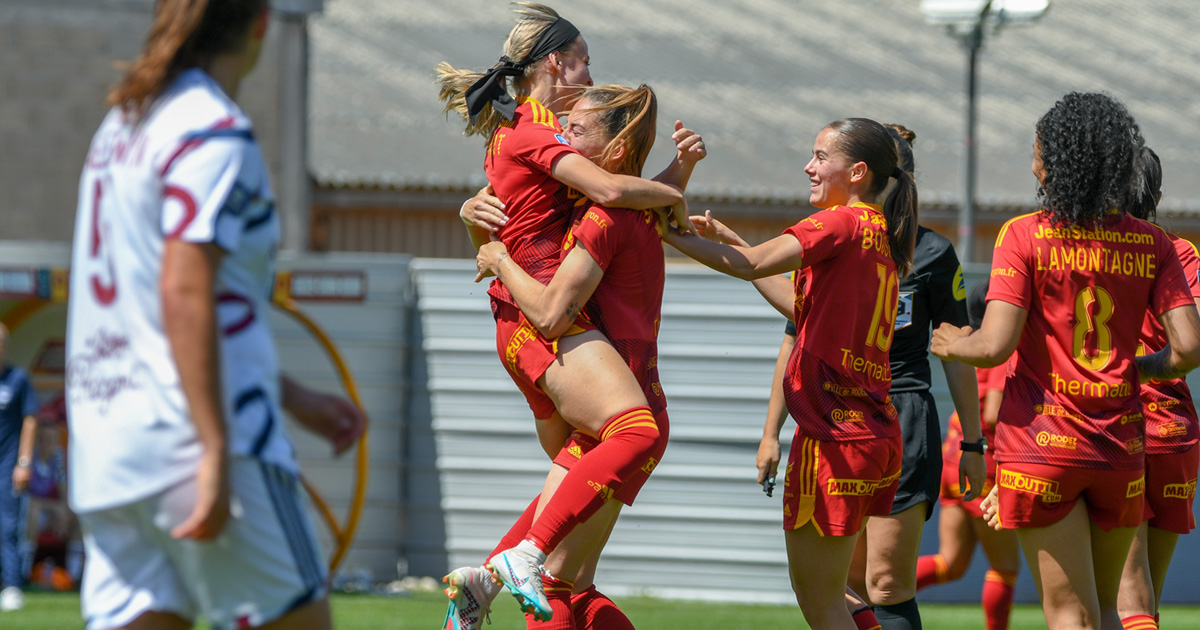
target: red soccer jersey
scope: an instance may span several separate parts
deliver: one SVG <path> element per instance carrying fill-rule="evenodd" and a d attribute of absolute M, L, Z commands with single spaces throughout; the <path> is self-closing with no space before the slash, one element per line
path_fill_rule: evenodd
<path fill-rule="evenodd" d="M 583 311 L 589 320 L 605 335 L 628 365 L 642 387 L 652 412 L 657 413 L 666 408 L 666 399 L 659 381 L 657 339 L 665 278 L 664 256 L 656 218 L 652 212 L 643 210 L 609 209 L 596 204 L 579 209 L 562 247 L 564 256 L 577 244 L 583 247 L 606 273 Z"/>
<path fill-rule="evenodd" d="M 900 429 L 896 412 L 888 394 L 891 378 L 889 355 L 898 303 L 898 278 L 890 251 L 886 221 L 877 205 L 858 204 L 819 211 L 784 231 L 795 237 L 803 248 L 803 266 L 795 275 L 795 320 L 799 334 L 788 363 L 783 386 L 788 410 L 806 436 L 823 441 L 842 441 L 899 435 Z"/>
<path fill-rule="evenodd" d="M 1146 454 L 1176 453 L 1186 451 L 1200 440 L 1200 429 L 1190 390 L 1184 378 L 1168 381 L 1146 381 L 1141 388 L 1141 399 L 1146 420 Z M 1193 298 L 1200 298 L 1200 258 L 1194 245 L 1190 241 L 1169 234 L 1181 263 Z M 1139 354 L 1150 354 L 1163 348 L 1168 344 L 1163 328 L 1157 318 L 1147 312 L 1141 331 Z"/>
<path fill-rule="evenodd" d="M 498 234 L 513 260 L 531 276 L 544 284 L 550 283 L 560 259 L 560 249 L 571 219 L 572 195 L 569 188 L 552 177 L 551 170 L 554 163 L 565 154 L 575 152 L 561 135 L 562 129 L 555 114 L 535 99 L 522 98 L 513 120 L 504 122 L 493 134 L 488 144 L 485 165 L 486 174 L 500 200 L 505 204 L 509 221 Z M 497 280 L 493 280 L 488 293 L 496 298 L 515 305 L 506 287 Z"/>
<path fill-rule="evenodd" d="M 988 300 L 1002 300 L 1029 311 L 1016 352 L 1020 359 L 1006 383 L 998 430 L 998 461 L 1121 470 L 1143 467 L 1144 429 L 1135 358 L 1140 328 L 1147 309 L 1157 314 L 1192 302 L 1178 257 L 1166 233 L 1153 224 L 1120 213 L 1104 216 L 1096 229 L 1054 225 L 1047 213 L 1040 212 L 1013 218 L 1000 230 L 994 251 Z"/>

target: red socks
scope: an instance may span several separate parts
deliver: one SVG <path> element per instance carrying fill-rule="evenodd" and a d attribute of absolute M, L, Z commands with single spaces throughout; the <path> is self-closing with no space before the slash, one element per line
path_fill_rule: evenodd
<path fill-rule="evenodd" d="M 1002 572 L 990 569 L 985 576 L 981 599 L 985 617 L 987 630 L 1007 630 L 1014 597 L 1014 588 L 1017 577 L 1016 573 Z"/>
<path fill-rule="evenodd" d="M 598 591 L 594 586 L 572 597 L 572 609 L 574 613 L 575 628 L 579 630 L 635 630 L 634 626 L 614 602 Z"/>
<path fill-rule="evenodd" d="M 543 579 L 544 590 L 552 612 L 552 618 L 548 621 L 536 621 L 532 615 L 526 613 L 526 629 L 531 630 L 575 630 L 574 616 L 571 608 L 573 587 L 572 583 L 547 575 Z"/>
<path fill-rule="evenodd" d="M 1121 619 L 1124 630 L 1158 630 L 1157 616 L 1143 615 L 1133 615 Z"/>
<path fill-rule="evenodd" d="M 525 537 L 546 553 L 552 551 L 578 524 L 586 521 L 610 499 L 625 479 L 644 466 L 657 446 L 659 434 L 654 417 L 649 408 L 643 406 L 626 411 L 608 420 L 600 432 L 600 443 L 582 457 L 568 473 Z"/>
<path fill-rule="evenodd" d="M 851 614 L 858 630 L 880 630 L 881 626 L 875 615 L 871 606 L 865 606 Z"/>
<path fill-rule="evenodd" d="M 941 554 L 935 555 L 925 555 L 918 558 L 916 570 L 917 586 L 918 591 L 931 585 L 944 583 L 948 580 L 949 568 L 945 559 Z"/>

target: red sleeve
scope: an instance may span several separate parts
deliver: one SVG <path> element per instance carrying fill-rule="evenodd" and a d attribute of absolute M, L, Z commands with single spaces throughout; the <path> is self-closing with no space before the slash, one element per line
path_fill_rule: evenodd
<path fill-rule="evenodd" d="M 1178 254 L 1184 272 L 1185 278 L 1189 286 L 1193 298 L 1200 298 L 1200 255 L 1198 255 L 1196 248 L 1189 240 L 1176 237 L 1174 241 L 1175 248 Z"/>
<path fill-rule="evenodd" d="M 800 243 L 803 250 L 802 263 L 805 268 L 837 254 L 840 247 L 854 238 L 857 222 L 851 213 L 840 211 L 836 208 L 819 211 L 786 229 L 783 233 L 793 235 Z"/>
<path fill-rule="evenodd" d="M 591 256 L 606 273 L 610 264 L 623 247 L 626 241 L 621 235 L 625 230 L 621 229 L 620 222 L 631 220 L 635 211 L 620 209 L 612 210 L 593 204 L 573 228 L 574 238 Z"/>
<path fill-rule="evenodd" d="M 549 174 L 556 160 L 569 153 L 577 153 L 555 127 L 546 124 L 527 122 L 514 129 L 505 139 L 502 150 L 511 151 L 514 161 L 525 164 L 531 168 Z"/>
<path fill-rule="evenodd" d="M 999 232 L 994 250 L 992 267 L 988 292 L 986 297 L 987 301 L 1000 300 L 1029 310 L 1032 296 L 1032 271 L 1028 257 L 1030 252 L 1028 231 L 1025 225 L 1016 223 L 1025 217 L 1017 217 L 1005 224 Z"/>
<path fill-rule="evenodd" d="M 1184 270 L 1177 252 L 1173 244 L 1167 239 L 1155 239 L 1159 243 L 1158 260 L 1159 264 L 1150 305 L 1151 312 L 1157 316 L 1169 310 L 1194 303 L 1191 290 L 1184 275 Z"/>

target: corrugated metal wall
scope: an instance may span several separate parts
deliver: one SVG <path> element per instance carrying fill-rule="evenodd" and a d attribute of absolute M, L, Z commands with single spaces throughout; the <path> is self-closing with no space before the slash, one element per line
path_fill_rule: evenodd
<path fill-rule="evenodd" d="M 356 254 L 281 256 L 280 271 L 345 271 L 365 274 L 367 298 L 360 302 L 299 301 L 299 308 L 322 328 L 337 346 L 353 374 L 364 405 L 371 419 L 369 438 L 369 484 L 357 536 L 340 569 L 351 573 L 366 570 L 379 579 L 392 579 L 400 553 L 405 510 L 403 486 L 406 418 L 412 379 L 409 372 L 410 334 L 413 296 L 407 256 Z M 330 445 L 292 424 L 288 431 L 296 445 L 303 472 L 328 502 L 338 519 L 344 524 L 351 496 L 355 471 L 355 448 L 335 460 L 330 455 Z M 272 320 L 282 369 L 294 378 L 321 391 L 344 392 L 335 367 L 308 333 L 286 314 L 274 310 Z"/>
<path fill-rule="evenodd" d="M 794 602 L 787 576 L 779 493 L 769 500 L 755 482 L 755 458 L 765 413 L 768 388 L 784 322 L 748 284 L 694 265 L 669 265 L 660 336 L 660 370 L 672 423 L 670 447 L 634 507 L 624 510 L 600 565 L 596 583 L 612 594 L 651 594 L 670 598 L 778 602 Z M 530 412 L 495 356 L 494 329 L 484 285 L 471 284 L 475 266 L 469 261 L 421 259 L 413 263 L 417 308 L 413 371 L 414 393 L 409 444 L 408 509 L 410 538 L 405 544 L 411 573 L 437 575 L 447 567 L 480 563 L 540 488 L 549 464 L 535 440 Z M 1197 566 L 1182 559 L 1200 554 L 1200 536 L 1181 537 L 1163 601 L 1196 601 Z M 965 580 L 923 591 L 921 600 L 978 602 L 986 562 L 981 551 Z M 943 419 L 952 409 L 941 367 L 933 366 L 934 391 Z M 936 513 L 926 526 L 922 553 L 937 552 Z M 1031 577 L 1025 569 L 1018 583 L 1018 599 L 1037 601 Z M 987 273 L 985 268 L 968 270 L 968 285 Z M 783 432 L 785 456 L 794 424 L 789 422 Z"/>

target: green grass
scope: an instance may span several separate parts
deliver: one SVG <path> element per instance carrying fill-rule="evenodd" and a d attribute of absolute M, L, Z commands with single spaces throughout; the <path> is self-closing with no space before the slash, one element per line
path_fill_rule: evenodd
<path fill-rule="evenodd" d="M 724 630 L 755 627 L 807 628 L 797 606 L 765 606 L 666 601 L 649 598 L 619 598 L 618 602 L 636 627 L 650 629 Z M 438 593 L 418 593 L 410 596 L 393 598 L 347 595 L 335 595 L 332 601 L 336 627 L 340 630 L 382 630 L 403 629 L 436 630 L 443 618 L 446 600 Z M 4 630 L 82 629 L 78 594 L 28 593 L 26 607 L 20 611 L 0 614 L 0 627 Z M 930 630 L 981 630 L 985 626 L 979 606 L 963 605 L 924 604 L 921 608 L 924 627 Z M 525 627 L 523 618 L 510 598 L 503 597 L 496 602 L 491 625 L 483 627 L 488 630 L 520 630 Z M 1169 606 L 1162 611 L 1162 626 L 1169 628 L 1200 628 L 1200 607 Z M 1039 608 L 1022 604 L 1014 609 L 1010 630 L 1044 629 L 1045 625 Z"/>

